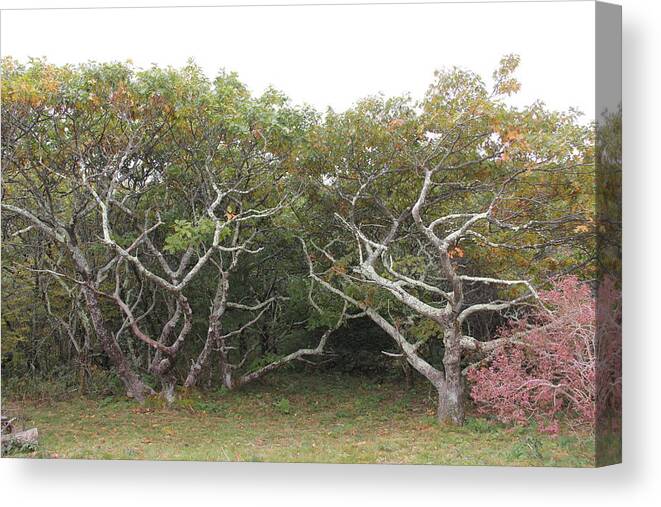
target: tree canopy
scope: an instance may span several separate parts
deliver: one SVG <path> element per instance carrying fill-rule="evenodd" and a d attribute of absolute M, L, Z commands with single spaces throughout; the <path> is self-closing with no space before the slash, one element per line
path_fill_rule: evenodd
<path fill-rule="evenodd" d="M 458 425 L 463 422 L 464 379 L 474 366 L 496 356 L 513 334 L 499 335 L 498 328 L 507 321 L 547 309 L 538 294 L 556 277 L 571 274 L 586 281 L 596 278 L 594 131 L 576 111 L 556 112 L 537 102 L 527 107 L 512 107 L 506 98 L 518 91 L 517 56 L 505 56 L 488 82 L 471 71 L 454 67 L 437 72 L 424 98 L 371 96 L 345 111 L 319 111 L 297 105 L 273 88 L 254 96 L 234 73 L 222 72 L 212 81 L 192 62 L 184 67 L 139 69 L 128 63 L 94 63 L 60 66 L 36 59 L 23 64 L 10 58 L 2 60 L 2 154 L 3 352 L 12 354 L 15 371 L 77 369 L 83 386 L 94 366 L 113 371 L 130 396 L 140 401 L 159 391 L 170 402 L 178 389 L 217 385 L 231 390 L 289 364 L 335 361 L 333 338 L 359 328 L 367 336 L 387 336 L 391 345 L 384 355 L 409 366 L 426 378 L 438 392 L 438 418 Z"/>

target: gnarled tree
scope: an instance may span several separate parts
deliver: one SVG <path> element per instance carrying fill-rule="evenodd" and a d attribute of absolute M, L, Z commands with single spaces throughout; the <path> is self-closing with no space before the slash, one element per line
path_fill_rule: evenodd
<path fill-rule="evenodd" d="M 499 342 L 486 335 L 478 339 L 470 334 L 471 325 L 480 314 L 502 312 L 527 304 L 539 304 L 534 285 L 561 266 L 574 270 L 591 264 L 585 239 L 590 229 L 592 195 L 587 189 L 592 178 L 590 129 L 577 123 L 577 113 L 550 113 L 540 103 L 520 110 L 506 105 L 505 97 L 519 88 L 512 75 L 519 59 L 507 56 L 496 71 L 492 90 L 475 74 L 457 69 L 439 73 L 423 101 L 416 104 L 406 98 L 385 100 L 378 97 L 366 100 L 342 115 L 329 114 L 324 125 L 310 135 L 310 172 L 316 176 L 316 200 L 309 204 L 328 211 L 331 217 L 322 228 L 311 228 L 305 247 L 312 280 L 361 310 L 394 339 L 400 355 L 433 384 L 438 393 L 438 419 L 460 425 L 464 419 L 462 370 L 469 360 L 492 352 Z M 434 365 L 425 359 L 424 349 L 432 338 L 443 342 L 443 363 Z M 568 247 L 582 238 L 585 250 Z"/>
<path fill-rule="evenodd" d="M 79 287 L 85 301 L 85 311 L 104 350 L 130 394 L 140 401 L 154 390 L 141 378 L 141 370 L 159 378 L 164 396 L 172 401 L 183 350 L 193 357 L 183 385 L 193 388 L 214 352 L 218 351 L 221 382 L 229 388 L 252 380 L 294 359 L 274 358 L 274 362 L 233 381 L 233 372 L 248 359 L 246 354 L 237 364 L 230 362 L 230 340 L 252 327 L 284 294 L 245 299 L 232 293 L 232 279 L 245 261 L 263 250 L 274 238 L 264 232 L 298 190 L 288 176 L 294 148 L 315 116 L 310 110 L 292 107 L 285 96 L 271 89 L 254 98 L 233 74 L 222 73 L 211 83 L 194 64 L 179 70 L 153 68 L 143 72 L 121 64 L 89 64 L 76 67 L 57 67 L 37 60 L 24 67 L 9 59 L 3 63 L 3 230 L 31 258 L 48 259 L 28 268 L 68 284 L 68 298 L 78 297 L 72 287 Z M 201 279 L 213 281 L 205 344 L 200 351 L 188 345 L 195 321 L 206 317 L 207 293 L 195 293 Z M 226 310 L 257 313 L 232 327 L 224 324 Z M 321 353 L 325 339 L 315 349 L 304 347 L 292 358 Z M 33 250 L 34 246 L 57 253 L 49 257 Z"/>

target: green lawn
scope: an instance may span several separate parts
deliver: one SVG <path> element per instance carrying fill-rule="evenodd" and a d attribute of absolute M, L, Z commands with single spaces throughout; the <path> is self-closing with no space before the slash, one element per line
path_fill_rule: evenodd
<path fill-rule="evenodd" d="M 44 404 L 4 401 L 9 412 L 20 413 L 26 426 L 38 428 L 40 436 L 39 448 L 33 452 L 15 453 L 11 456 L 107 459 L 249 461 L 292 462 L 445 464 L 453 465 L 576 466 L 593 467 L 594 441 L 591 435 L 568 432 L 557 437 L 543 435 L 530 428 L 510 428 L 476 417 L 469 417 L 464 428 L 446 428 L 435 423 L 433 401 L 427 387 L 421 383 L 411 392 L 394 383 L 379 384 L 367 379 L 347 376 L 281 374 L 269 378 L 263 383 L 232 392 L 207 393 L 180 399 L 175 406 L 167 408 L 156 399 L 143 406 L 119 397 L 100 400 L 75 399 Z"/>

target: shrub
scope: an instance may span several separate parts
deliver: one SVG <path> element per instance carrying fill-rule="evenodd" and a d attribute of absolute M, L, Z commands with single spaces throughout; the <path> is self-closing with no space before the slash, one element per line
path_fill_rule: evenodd
<path fill-rule="evenodd" d="M 90 398 L 103 398 L 116 395 L 125 395 L 126 391 L 115 371 L 102 368 L 92 365 L 87 372 L 84 392 L 81 391 L 80 380 L 77 370 L 73 370 L 62 367 L 55 369 L 47 375 L 23 376 L 8 376 L 3 379 L 3 394 L 6 399 L 17 401 L 31 400 L 36 401 L 52 401 L 65 400 L 82 394 Z"/>
<path fill-rule="evenodd" d="M 540 298 L 548 310 L 539 308 L 525 319 L 510 322 L 500 333 L 505 343 L 493 356 L 489 364 L 469 371 L 468 378 L 472 384 L 471 395 L 481 413 L 488 413 L 507 423 L 527 424 L 535 421 L 542 432 L 558 433 L 559 419 L 563 415 L 573 425 L 593 428 L 595 419 L 596 381 L 596 304 L 589 285 L 582 283 L 574 276 L 554 280 L 552 290 L 540 292 Z M 611 284 L 602 284 L 609 292 L 610 322 L 618 326 L 619 304 L 615 304 L 617 293 Z"/>
<path fill-rule="evenodd" d="M 279 412 L 284 415 L 287 415 L 291 413 L 291 405 L 288 399 L 286 398 L 281 398 L 280 400 L 275 403 L 274 404 L 275 409 Z"/>

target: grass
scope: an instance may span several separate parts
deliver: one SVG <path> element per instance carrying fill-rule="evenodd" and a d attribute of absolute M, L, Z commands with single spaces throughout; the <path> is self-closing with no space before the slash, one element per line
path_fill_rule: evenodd
<path fill-rule="evenodd" d="M 264 382 L 231 392 L 181 394 L 176 404 L 170 407 L 155 399 L 142 406 L 124 398 L 114 397 L 97 400 L 77 398 L 49 403 L 37 402 L 7 402 L 5 408 L 20 414 L 25 425 L 39 428 L 40 440 L 37 450 L 15 453 L 11 456 L 50 458 L 293 462 L 543 466 L 593 467 L 594 441 L 591 435 L 568 432 L 557 437 L 539 434 L 532 428 L 510 428 L 481 418 L 469 417 L 464 428 L 452 428 L 439 425 L 434 418 L 433 397 L 422 383 L 410 391 L 395 383 L 379 383 L 364 378 L 330 375 L 305 376 L 290 373 L 271 377 Z"/>

